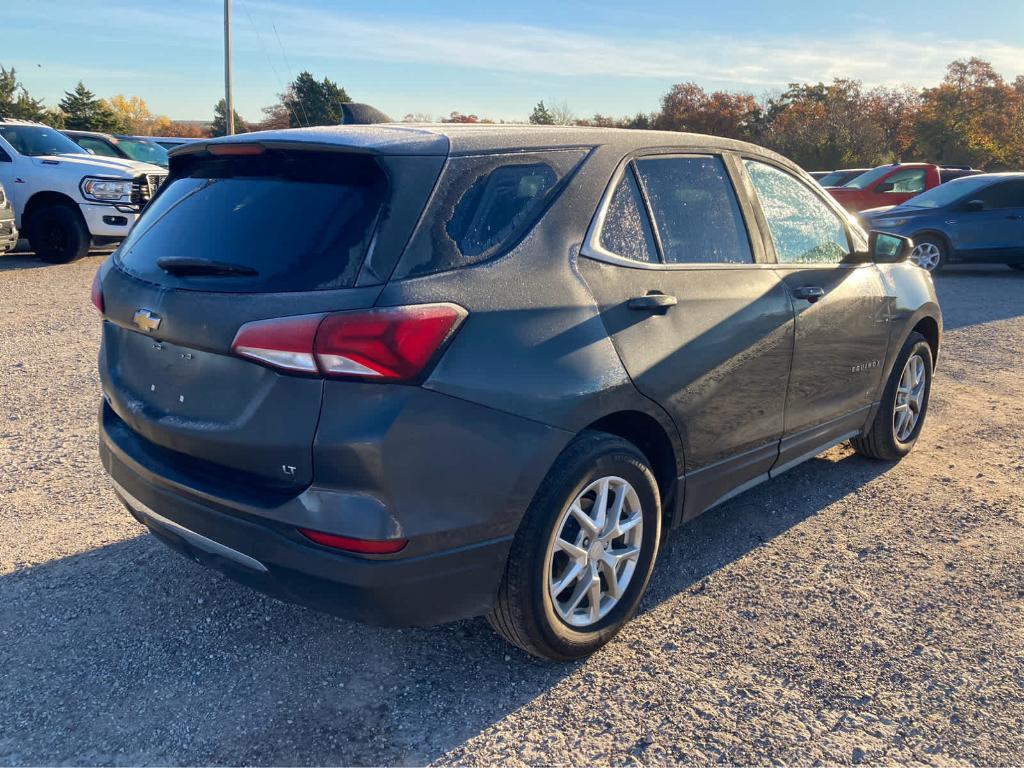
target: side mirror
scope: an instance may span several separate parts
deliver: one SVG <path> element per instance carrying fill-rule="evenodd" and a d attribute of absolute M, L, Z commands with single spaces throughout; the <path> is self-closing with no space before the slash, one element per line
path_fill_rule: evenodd
<path fill-rule="evenodd" d="M 963 204 L 962 209 L 965 212 L 980 212 L 985 210 L 985 204 L 983 200 L 974 199 Z"/>
<path fill-rule="evenodd" d="M 881 193 L 885 193 L 892 192 L 895 187 L 894 183 L 890 182 L 881 182 L 876 188 L 876 192 Z"/>
<path fill-rule="evenodd" d="M 873 261 L 877 263 L 899 263 L 907 260 L 913 249 L 913 243 L 910 238 L 898 235 L 872 230 L 869 234 L 869 252 Z"/>

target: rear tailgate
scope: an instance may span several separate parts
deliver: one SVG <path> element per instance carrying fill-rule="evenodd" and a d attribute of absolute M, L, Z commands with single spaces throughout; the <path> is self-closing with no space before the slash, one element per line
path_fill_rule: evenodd
<path fill-rule="evenodd" d="M 231 469 L 259 483 L 301 488 L 312 482 L 312 453 L 324 386 L 318 376 L 277 371 L 231 353 L 232 342 L 241 325 L 258 320 L 373 307 L 384 281 L 366 268 L 373 259 L 377 266 L 396 261 L 440 169 L 442 158 L 380 158 L 291 149 L 266 151 L 256 156 L 216 157 L 204 152 L 173 159 L 170 178 L 101 275 L 105 319 L 99 371 L 110 408 L 139 439 L 181 455 L 181 460 L 207 462 L 210 470 Z"/>
<path fill-rule="evenodd" d="M 282 373 L 230 354 L 231 341 L 240 326 L 251 320 L 313 312 L 372 306 L 381 288 L 376 287 L 298 294 L 249 295 L 242 302 L 237 295 L 164 289 L 134 279 L 112 268 L 104 280 L 105 313 L 100 369 L 105 395 L 116 414 L 136 433 L 159 446 L 219 465 L 257 476 L 275 484 L 306 486 L 312 481 L 312 446 L 322 398 L 322 380 L 315 377 Z M 159 318 L 159 328 L 144 333 L 131 320 L 141 310 L 152 325 Z"/>

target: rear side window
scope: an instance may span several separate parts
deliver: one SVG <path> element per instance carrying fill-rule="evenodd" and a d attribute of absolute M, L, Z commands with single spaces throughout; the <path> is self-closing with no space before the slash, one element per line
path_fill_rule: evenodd
<path fill-rule="evenodd" d="M 146 280 L 200 290 L 252 292 L 333 289 L 353 286 L 387 197 L 386 175 L 371 157 L 338 153 L 268 151 L 263 155 L 231 157 L 187 156 L 177 160 L 171 176 L 119 249 L 118 262 L 124 270 Z M 256 271 L 252 276 L 171 276 L 156 263 L 167 256 L 224 262 Z"/>
<path fill-rule="evenodd" d="M 833 263 L 842 261 L 850 252 L 845 224 L 831 208 L 806 186 L 792 175 L 767 164 L 747 159 L 745 164 L 768 223 L 779 263 Z"/>
<path fill-rule="evenodd" d="M 992 185 L 982 190 L 970 199 L 979 199 L 983 201 L 986 209 L 1018 208 L 1024 208 L 1024 180 L 1011 180 Z"/>
<path fill-rule="evenodd" d="M 733 188 L 721 158 L 712 156 L 671 157 L 643 158 L 636 161 L 637 173 L 646 191 L 667 263 L 752 263 L 753 259 L 748 236 Z"/>
<path fill-rule="evenodd" d="M 622 257 L 641 262 L 658 262 L 658 255 L 648 217 L 632 168 L 627 167 L 611 198 L 601 231 L 600 244 L 606 250 Z"/>
<path fill-rule="evenodd" d="M 398 278 L 430 274 L 471 265 L 502 255 L 521 241 L 536 223 L 586 154 L 586 150 L 558 150 L 546 152 L 468 156 L 449 159 L 433 196 L 396 272 Z"/>

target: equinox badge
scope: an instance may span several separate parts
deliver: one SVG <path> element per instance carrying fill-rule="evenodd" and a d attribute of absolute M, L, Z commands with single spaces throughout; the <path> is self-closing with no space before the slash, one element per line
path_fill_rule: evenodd
<path fill-rule="evenodd" d="M 141 330 L 148 333 L 157 330 L 161 323 L 161 317 L 147 309 L 140 308 L 133 314 L 133 323 Z"/>

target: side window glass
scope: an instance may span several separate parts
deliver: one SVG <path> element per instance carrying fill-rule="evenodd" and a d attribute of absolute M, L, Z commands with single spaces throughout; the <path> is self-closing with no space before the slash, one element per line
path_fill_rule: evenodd
<path fill-rule="evenodd" d="M 90 150 L 95 154 L 99 156 L 118 157 L 117 153 L 108 145 L 102 141 L 87 137 L 82 137 L 75 142 L 86 150 Z"/>
<path fill-rule="evenodd" d="M 643 262 L 658 262 L 658 256 L 650 224 L 632 168 L 627 168 L 612 195 L 600 235 L 600 244 L 605 250 L 625 258 Z"/>
<path fill-rule="evenodd" d="M 499 245 L 525 221 L 535 218 L 557 180 L 554 170 L 544 162 L 531 164 L 501 166 L 476 180 L 461 199 L 447 225 L 447 232 L 463 255 L 473 257 L 482 255 Z"/>
<path fill-rule="evenodd" d="M 850 252 L 845 224 L 831 208 L 806 186 L 790 174 L 762 162 L 745 159 L 745 164 L 767 220 L 779 263 L 834 263 L 842 261 Z"/>
<path fill-rule="evenodd" d="M 1024 208 L 1024 181 L 1007 181 L 990 186 L 970 198 L 982 200 L 985 205 L 985 209 Z"/>
<path fill-rule="evenodd" d="M 0 146 L 0 162 L 13 162 L 11 158 L 5 150 Z"/>
<path fill-rule="evenodd" d="M 660 236 L 666 263 L 753 263 L 753 258 L 748 235 L 731 182 L 721 158 L 709 156 L 644 158 L 636 161 L 637 172 L 650 201 L 653 217 Z"/>
<path fill-rule="evenodd" d="M 890 193 L 913 194 L 925 191 L 926 173 L 924 169 L 908 169 L 897 172 L 888 177 L 883 183 L 886 187 L 879 191 Z"/>

